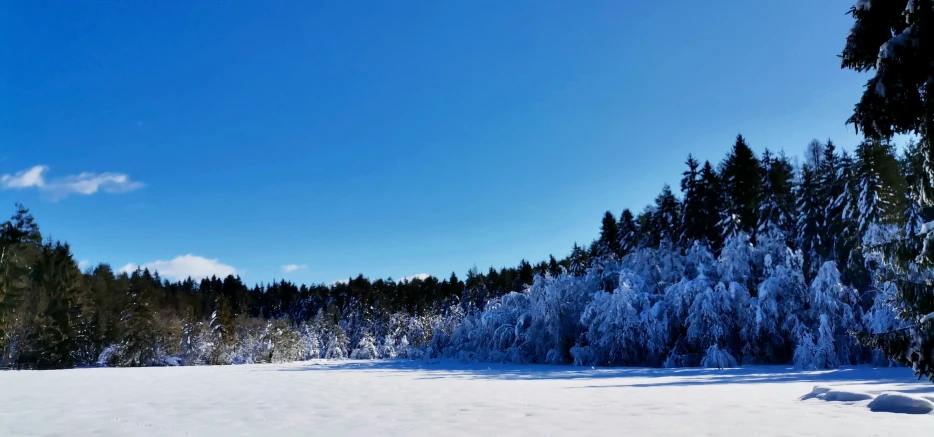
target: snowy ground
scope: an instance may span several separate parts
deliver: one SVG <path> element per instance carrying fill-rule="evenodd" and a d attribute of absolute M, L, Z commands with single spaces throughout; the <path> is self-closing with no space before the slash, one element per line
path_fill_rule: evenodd
<path fill-rule="evenodd" d="M 425 365 L 419 362 L 312 362 L 277 365 L 119 369 L 82 369 L 40 372 L 0 371 L 0 436 L 124 436 L 276 436 L 341 435 L 362 436 L 405 435 L 442 436 L 530 435 L 747 436 L 863 436 L 886 435 L 909 436 L 934 435 L 934 415 L 875 413 L 868 406 L 870 400 L 851 392 L 877 394 L 892 390 L 913 395 L 915 400 L 934 399 L 934 384 L 916 380 L 907 369 L 857 368 L 826 372 L 797 372 L 781 367 L 757 367 L 729 370 L 681 369 L 597 369 L 547 366 L 469 365 L 452 362 Z M 854 402 L 823 400 L 827 388 L 835 390 L 831 398 L 864 398 Z M 812 394 L 815 385 L 827 387 Z"/>

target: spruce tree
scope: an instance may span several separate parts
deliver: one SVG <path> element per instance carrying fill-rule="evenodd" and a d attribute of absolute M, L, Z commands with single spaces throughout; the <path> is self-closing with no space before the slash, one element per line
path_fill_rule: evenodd
<path fill-rule="evenodd" d="M 598 255 L 602 257 L 611 257 L 618 258 L 621 252 L 620 245 L 620 238 L 617 220 L 610 211 L 606 211 L 602 221 L 598 243 Z"/>
<path fill-rule="evenodd" d="M 893 0 L 889 1 L 860 1 L 849 12 L 855 22 L 847 37 L 841 57 L 841 68 L 871 73 L 859 102 L 855 105 L 853 115 L 847 120 L 868 138 L 880 140 L 892 138 L 896 134 L 916 134 L 920 136 L 919 151 L 924 161 L 923 186 L 934 187 L 934 148 L 931 143 L 934 132 L 934 0 Z M 924 204 L 934 203 L 930 190 L 922 190 Z"/>
<path fill-rule="evenodd" d="M 17 315 L 22 300 L 30 285 L 30 270 L 38 255 L 42 237 L 32 216 L 26 208 L 17 203 L 17 210 L 13 217 L 0 225 L 0 352 L 4 353 L 4 357 L 9 357 L 13 352 L 9 349 L 17 346 L 7 343 L 10 336 L 10 331 L 14 323 L 22 323 L 24 315 Z"/>
<path fill-rule="evenodd" d="M 722 245 L 724 232 L 720 225 L 721 219 L 724 194 L 720 178 L 709 161 L 705 161 L 704 165 L 701 169 L 700 174 L 700 182 L 698 185 L 700 204 L 701 218 L 699 221 L 706 241 L 714 252 L 717 253 Z"/>
<path fill-rule="evenodd" d="M 589 257 L 586 251 L 575 242 L 570 256 L 570 271 L 569 273 L 575 276 L 580 276 L 584 274 L 589 266 Z"/>
<path fill-rule="evenodd" d="M 678 240 L 679 230 L 681 223 L 681 207 L 680 203 L 671 190 L 670 186 L 664 185 L 661 193 L 656 197 L 654 211 L 651 222 L 649 231 L 659 243 L 675 244 Z"/>
<path fill-rule="evenodd" d="M 790 246 L 794 245 L 796 218 L 795 200 L 793 191 L 794 171 L 792 165 L 784 155 L 775 157 L 767 150 L 763 153 L 762 164 L 764 168 L 762 186 L 762 199 L 760 204 L 759 219 L 757 230 L 759 234 L 770 233 L 780 236 Z"/>
<path fill-rule="evenodd" d="M 761 191 L 761 165 L 742 135 L 738 135 L 733 147 L 730 153 L 721 165 L 720 176 L 724 189 L 725 199 L 725 206 L 724 215 L 721 220 L 725 236 L 732 236 L 741 231 L 747 233 L 754 241 L 758 220 L 758 214 Z"/>
<path fill-rule="evenodd" d="M 843 205 L 839 200 L 845 191 L 845 182 L 842 177 L 842 165 L 840 157 L 833 142 L 828 140 L 822 149 L 823 155 L 816 170 L 818 188 L 820 203 L 823 207 L 819 220 L 819 226 L 823 230 L 821 241 L 817 248 L 818 253 L 823 260 L 831 260 L 840 261 L 834 250 L 845 226 L 846 218 L 843 211 Z"/>
<path fill-rule="evenodd" d="M 624 257 L 637 247 L 640 241 L 639 229 L 637 227 L 635 219 L 632 213 L 629 209 L 625 209 L 621 214 L 617 228 L 619 235 L 619 244 L 620 258 Z"/>
<path fill-rule="evenodd" d="M 708 187 L 702 187 L 700 177 L 700 164 L 690 154 L 685 163 L 688 168 L 682 173 L 681 188 L 683 198 L 679 238 L 679 243 L 684 247 L 688 247 L 695 241 L 706 242 L 706 228 L 703 199 L 704 191 Z"/>
<path fill-rule="evenodd" d="M 120 347 L 120 352 L 116 357 L 118 366 L 144 366 L 151 365 L 156 358 L 156 332 L 154 311 L 150 304 L 147 292 L 149 285 L 143 277 L 143 272 L 138 269 L 130 276 L 130 286 L 126 293 L 126 306 L 122 313 L 121 320 L 123 331 Z"/>
<path fill-rule="evenodd" d="M 47 369 L 72 367 L 76 363 L 77 337 L 76 327 L 80 315 L 77 302 L 80 284 L 80 273 L 67 245 L 49 242 L 43 245 L 39 259 L 33 271 L 33 283 L 43 305 L 36 319 L 37 334 L 35 355 L 37 367 Z"/>
<path fill-rule="evenodd" d="M 819 186 L 816 175 L 810 165 L 805 164 L 801 170 L 796 188 L 797 208 L 797 245 L 803 256 L 803 270 L 806 281 L 809 282 L 817 274 L 817 269 L 821 263 L 820 252 L 822 234 L 821 225 L 823 214 L 823 207 L 819 193 Z"/>

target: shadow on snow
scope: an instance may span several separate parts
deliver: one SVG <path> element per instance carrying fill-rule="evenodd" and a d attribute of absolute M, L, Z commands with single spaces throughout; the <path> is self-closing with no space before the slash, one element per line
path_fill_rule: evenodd
<path fill-rule="evenodd" d="M 621 384 L 568 387 L 573 389 L 594 388 L 688 386 L 723 384 L 758 384 L 804 382 L 819 384 L 844 383 L 849 382 L 895 384 L 904 385 L 899 391 L 910 393 L 934 393 L 934 385 L 918 385 L 918 379 L 906 368 L 875 368 L 868 366 L 857 366 L 825 371 L 801 371 L 789 366 L 750 366 L 726 369 L 688 368 L 677 368 L 673 369 L 628 367 L 611 368 L 532 364 L 528 365 L 477 363 L 465 363 L 455 360 L 448 360 L 427 364 L 422 361 L 398 360 L 348 361 L 327 361 L 322 360 L 301 363 L 291 366 L 268 369 L 278 371 L 367 371 L 386 372 L 386 376 L 392 376 L 392 372 L 404 371 L 421 373 L 420 379 L 521 380 L 595 380 L 611 378 L 623 380 Z M 624 383 L 627 378 L 640 378 L 632 383 Z"/>

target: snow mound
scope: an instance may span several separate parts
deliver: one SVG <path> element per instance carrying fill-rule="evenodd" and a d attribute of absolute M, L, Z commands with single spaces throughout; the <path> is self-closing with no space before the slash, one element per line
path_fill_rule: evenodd
<path fill-rule="evenodd" d="M 818 398 L 822 395 L 832 390 L 830 387 L 822 386 L 814 386 L 811 392 L 801 397 L 800 400 L 805 400 L 814 398 Z"/>
<path fill-rule="evenodd" d="M 885 412 L 907 414 L 929 414 L 934 411 L 934 402 L 924 398 L 896 392 L 885 392 L 876 397 L 873 401 L 868 404 L 869 409 L 874 412 Z"/>
<path fill-rule="evenodd" d="M 834 389 L 826 392 L 819 396 L 819 398 L 825 401 L 838 402 L 855 402 L 873 399 L 873 395 L 867 393 L 852 391 Z"/>

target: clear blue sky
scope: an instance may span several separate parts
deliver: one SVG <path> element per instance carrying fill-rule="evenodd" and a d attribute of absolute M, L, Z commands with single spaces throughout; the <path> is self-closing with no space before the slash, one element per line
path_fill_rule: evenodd
<path fill-rule="evenodd" d="M 603 1 L 345 1 L 49 2 L 7 1 L 0 14 L 0 175 L 6 175 L 0 201 L 10 215 L 14 201 L 23 202 L 34 212 L 45 234 L 71 242 L 76 259 L 115 265 L 144 264 L 190 254 L 232 266 L 250 283 L 285 277 L 300 282 L 327 282 L 362 273 L 370 277 L 463 273 L 474 264 L 482 268 L 565 255 L 575 241 L 585 243 L 596 237 L 603 211 L 641 210 L 667 181 L 676 187 L 687 154 L 719 162 L 740 131 L 758 152 L 767 147 L 799 155 L 809 140 L 830 138 L 850 149 L 859 139 L 845 122 L 866 78 L 839 68 L 839 58 L 851 20 L 845 13 L 854 0 L 765 2 L 744 0 L 639 2 Z M 187 259 L 166 264 L 183 271 Z M 308 266 L 284 274 L 286 264 Z"/>

